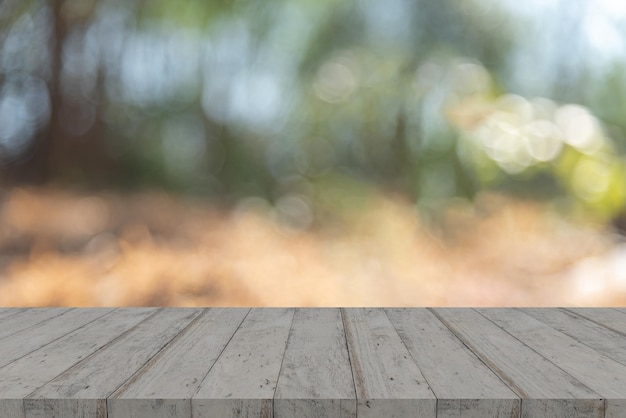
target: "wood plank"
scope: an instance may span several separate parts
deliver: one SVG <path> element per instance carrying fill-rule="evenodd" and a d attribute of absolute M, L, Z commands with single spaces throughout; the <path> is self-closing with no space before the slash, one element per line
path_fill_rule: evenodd
<path fill-rule="evenodd" d="M 25 311 L 29 308 L 3 308 L 1 309 L 0 310 L 0 321 L 7 317 L 9 317 L 19 313 Z"/>
<path fill-rule="evenodd" d="M 357 415 L 364 418 L 417 416 L 436 418 L 437 401 L 434 394 L 395 329 L 382 309 L 362 308 L 342 309 L 345 330 L 357 397 Z"/>
<path fill-rule="evenodd" d="M 466 418 L 501 417 L 518 417 L 520 413 L 521 399 L 509 388 L 444 325 L 428 309 L 416 309 L 398 308 L 385 311 L 437 398 L 437 418 L 462 416 Z"/>
<path fill-rule="evenodd" d="M 23 399 L 48 382 L 80 361 L 101 348 L 106 344 L 144 319 L 150 314 L 157 311 L 153 308 L 139 308 L 135 309 L 119 309 L 114 318 L 110 313 L 61 338 L 50 344 L 19 359 L 0 369 L 0 411 L 8 410 L 9 406 L 19 401 L 18 405 L 21 417 L 24 417 Z"/>
<path fill-rule="evenodd" d="M 0 411 L 14 410 L 15 415 L 7 414 L 8 417 L 14 416 L 24 417 L 23 399 L 48 382 L 80 361 L 101 348 L 115 338 L 131 328 L 157 310 L 153 308 L 118 309 L 114 316 L 110 313 L 43 347 L 19 359 L 0 369 Z"/>
<path fill-rule="evenodd" d="M 135 375 L 107 399 L 108 418 L 125 417 L 155 417 L 171 418 L 182 417 L 189 418 L 191 414 L 191 405 L 190 400 L 222 351 L 248 313 L 249 309 L 235 309 L 213 308 L 205 311 L 192 325 L 179 334 L 174 341 L 151 360 Z"/>
<path fill-rule="evenodd" d="M 566 308 L 567 311 L 572 312 L 589 320 L 601 326 L 605 327 L 622 334 L 622 335 L 626 335 L 626 314 L 618 310 L 609 308 Z"/>
<path fill-rule="evenodd" d="M 594 349 L 623 364 L 626 359 L 626 315 L 619 310 L 607 308 L 563 308 L 558 311 L 563 312 L 571 319 L 565 318 L 554 309 L 545 309 L 546 312 L 539 312 L 535 309 L 523 309 L 527 313 L 558 330 L 572 337 Z M 626 399 L 612 399 L 605 412 L 605 418 L 623 418 L 626 410 Z"/>
<path fill-rule="evenodd" d="M 44 346 L 55 340 L 100 317 L 113 310 L 110 308 L 94 308 L 92 309 L 76 309 L 67 311 L 60 315 L 49 319 L 12 335 L 0 343 L 0 368 L 23 356 Z"/>
<path fill-rule="evenodd" d="M 548 360 L 477 312 L 471 309 L 435 308 L 432 312 L 467 346 L 513 390 L 522 399 L 521 408 L 521 417 L 544 417 L 548 416 L 573 418 L 596 417 L 604 417 L 604 403 L 602 397 Z"/>
<path fill-rule="evenodd" d="M 70 310 L 72 308 L 31 308 L 17 313 L 13 315 L 0 319 L 0 340 L 10 337 L 12 335 L 25 330 L 40 323 L 62 314 Z"/>
<path fill-rule="evenodd" d="M 503 309 L 479 309 L 478 311 L 498 325 L 568 373 L 602 396 L 606 401 L 606 411 L 611 413 L 622 404 L 615 404 L 612 400 L 626 400 L 626 366 L 610 358 L 543 323 L 518 309 L 501 308 Z"/>
<path fill-rule="evenodd" d="M 615 399 L 610 402 L 612 403 L 611 408 L 607 409 L 605 416 L 605 418 L 624 418 L 626 415 L 624 411 L 626 411 L 626 400 L 622 399 Z"/>
<path fill-rule="evenodd" d="M 322 416 L 331 418 L 356 417 L 356 397 L 340 309 L 335 308 L 308 308 L 296 310 L 274 397 L 274 418 L 288 417 L 313 418 Z"/>
<path fill-rule="evenodd" d="M 551 327 L 575 339 L 579 342 L 621 363 L 626 365 L 626 336 L 603 326 L 599 326 L 595 323 L 576 314 L 566 310 L 547 308 L 527 308 L 522 311 Z"/>
<path fill-rule="evenodd" d="M 0 308 L 0 331 L 8 332 L 0 341 L 0 414 L 1 418 L 52 417 L 164 417 L 263 416 L 267 417 L 368 416 L 507 417 L 623 417 L 626 409 L 626 312 L 618 309 L 581 308 L 543 309 L 391 309 L 349 308 L 303 309 L 275 308 L 249 310 L 228 308 L 194 309 L 128 309 Z"/>
<path fill-rule="evenodd" d="M 100 417 L 106 412 L 106 399 L 199 315 L 202 310 L 189 308 L 163 308 L 122 336 L 46 384 L 24 400 L 25 418 L 36 417 L 63 416 L 80 416 L 85 418 Z"/>
<path fill-rule="evenodd" d="M 225 417 L 230 418 L 245 416 L 270 417 L 272 413 L 272 402 L 295 310 L 287 309 L 264 308 L 252 310 L 209 372 L 192 400 L 193 418 Z"/>
<path fill-rule="evenodd" d="M 101 348 L 120 335 L 135 326 L 149 315 L 156 312 L 156 308 L 122 308 L 110 313 L 39 349 L 5 366 L 0 369 L 0 394 L 12 397 L 26 397 L 44 384 Z"/>

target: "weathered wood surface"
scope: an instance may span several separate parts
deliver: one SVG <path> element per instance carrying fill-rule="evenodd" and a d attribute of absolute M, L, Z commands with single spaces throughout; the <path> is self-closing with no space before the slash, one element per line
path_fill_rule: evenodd
<path fill-rule="evenodd" d="M 198 389 L 200 384 L 228 343 L 248 312 L 248 309 L 222 309 L 216 308 L 205 311 L 193 325 L 184 330 L 170 345 L 156 356 L 134 376 L 115 392 L 108 400 L 108 418 L 136 416 L 167 417 L 189 417 L 191 413 L 190 399 Z"/>
<path fill-rule="evenodd" d="M 362 417 L 398 417 L 415 415 L 426 418 L 436 417 L 436 398 L 409 352 L 383 310 L 370 308 L 366 309 L 344 309 L 345 330 L 357 397 L 357 416 Z"/>
<path fill-rule="evenodd" d="M 290 417 L 312 418 L 325 416 L 340 417 L 356 416 L 356 395 L 340 308 L 313 308 L 311 309 L 296 309 L 286 348 L 274 398 L 273 412 L 275 417 L 285 418 Z"/>
<path fill-rule="evenodd" d="M 192 399 L 193 418 L 198 418 L 251 416 L 271 416 L 272 402 L 287 342 L 295 311 L 294 309 L 269 309 L 253 308 L 218 360 L 211 369 Z"/>
<path fill-rule="evenodd" d="M 561 417 L 602 417 L 604 412 L 604 403 L 599 395 L 551 362 L 505 330 L 501 328 L 473 309 L 434 309 L 439 319 L 447 326 L 490 368 L 516 393 L 522 398 L 521 409 L 521 417 L 544 417 L 548 416 Z"/>
<path fill-rule="evenodd" d="M 462 417 L 626 417 L 626 310 L 605 308 L 487 308 L 481 309 L 459 308 L 118 308 L 0 308 L 0 417 L 196 418 L 217 417 Z"/>
<path fill-rule="evenodd" d="M 15 315 L 7 315 L 0 319 L 0 340 L 9 337 L 14 334 L 28 330 L 29 328 L 63 314 L 71 310 L 67 308 L 34 308 L 19 312 Z"/>
<path fill-rule="evenodd" d="M 106 399 L 138 370 L 143 366 L 192 321 L 201 311 L 197 309 L 179 309 L 167 308 L 159 311 L 104 348 L 98 351 L 44 385 L 24 400 L 25 417 L 64 416 L 101 417 L 106 411 Z"/>
<path fill-rule="evenodd" d="M 626 399 L 626 366 L 616 361 L 569 336 L 547 325 L 535 318 L 518 309 L 501 309 L 481 310 L 481 313 L 506 330 L 538 353 L 593 390 L 606 400 L 606 410 L 612 413 L 616 408 L 621 410 L 621 400 Z M 618 403 L 614 405 L 612 399 L 617 399 Z"/>
<path fill-rule="evenodd" d="M 0 320 L 4 319 L 5 317 L 9 317 L 17 314 L 26 310 L 28 308 L 1 308 L 0 311 Z"/>
<path fill-rule="evenodd" d="M 111 311 L 111 309 L 94 309 L 80 310 L 74 309 L 25 329 L 12 334 L 5 343 L 0 346 L 0 367 L 4 366 L 21 357 L 42 347 L 88 323 L 93 321 Z"/>
<path fill-rule="evenodd" d="M 625 365 L 626 365 L 626 338 L 621 334 L 609 328 L 603 326 L 599 326 L 572 312 L 562 309 L 556 309 L 537 308 L 533 309 L 523 309 L 524 312 L 581 343 Z"/>
<path fill-rule="evenodd" d="M 520 398 L 509 388 L 444 325 L 430 311 L 423 309 L 387 309 L 387 314 L 437 398 L 437 417 L 456 417 L 463 410 L 463 417 L 470 418 L 493 417 L 518 417 L 520 409 Z"/>

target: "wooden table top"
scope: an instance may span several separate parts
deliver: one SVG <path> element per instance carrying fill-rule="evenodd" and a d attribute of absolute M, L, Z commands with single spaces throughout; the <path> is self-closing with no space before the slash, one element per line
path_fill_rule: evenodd
<path fill-rule="evenodd" d="M 186 417 L 516 417 L 626 417 L 626 309 L 612 308 L 137 308 L 0 308 L 0 417 L 108 417 Z"/>

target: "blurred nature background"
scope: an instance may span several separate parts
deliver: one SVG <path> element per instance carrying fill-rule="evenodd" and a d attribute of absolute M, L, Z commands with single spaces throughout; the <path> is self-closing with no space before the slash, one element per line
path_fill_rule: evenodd
<path fill-rule="evenodd" d="M 139 305 L 372 306 L 485 306 L 624 305 L 626 301 L 626 61 L 626 4 L 620 0 L 210 0 L 1 0 L 0 5 L 0 305 L 55 306 Z"/>

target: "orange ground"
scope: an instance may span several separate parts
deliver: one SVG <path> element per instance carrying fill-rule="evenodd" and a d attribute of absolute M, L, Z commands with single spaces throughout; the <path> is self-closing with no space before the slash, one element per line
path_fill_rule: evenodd
<path fill-rule="evenodd" d="M 14 189 L 3 192 L 0 202 L 0 306 L 441 306 L 597 306 L 626 304 L 626 254 L 606 230 L 565 221 L 546 206 L 504 199 L 496 196 L 482 196 L 476 207 L 457 205 L 443 213 L 439 230 L 422 225 L 410 203 L 376 194 L 363 208 L 303 232 L 284 225 L 272 207 L 259 200 L 248 200 L 230 213 L 222 213 L 207 203 L 152 193 L 124 196 L 116 193 L 88 194 L 47 189 Z"/>

